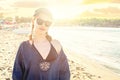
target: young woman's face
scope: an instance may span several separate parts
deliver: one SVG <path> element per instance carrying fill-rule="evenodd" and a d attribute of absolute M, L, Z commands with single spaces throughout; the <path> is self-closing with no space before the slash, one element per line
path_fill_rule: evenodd
<path fill-rule="evenodd" d="M 49 16 L 45 14 L 42 13 L 35 19 L 34 24 L 34 30 L 36 34 L 47 34 L 45 33 L 49 31 L 48 30 L 52 23 L 52 18 Z"/>

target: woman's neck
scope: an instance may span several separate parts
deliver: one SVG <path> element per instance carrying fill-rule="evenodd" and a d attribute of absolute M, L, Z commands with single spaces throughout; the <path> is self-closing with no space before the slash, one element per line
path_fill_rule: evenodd
<path fill-rule="evenodd" d="M 45 35 L 41 35 L 37 36 L 37 34 L 33 39 L 34 42 L 37 43 L 35 42 L 40 43 L 46 41 L 47 41 L 47 39 Z"/>

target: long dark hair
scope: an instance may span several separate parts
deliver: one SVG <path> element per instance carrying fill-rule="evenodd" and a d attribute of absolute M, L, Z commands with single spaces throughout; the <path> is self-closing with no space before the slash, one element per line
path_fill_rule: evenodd
<path fill-rule="evenodd" d="M 34 21 L 37 16 L 39 16 L 40 13 L 42 13 L 46 15 L 48 15 L 52 20 L 52 15 L 50 11 L 48 9 L 44 8 L 40 8 L 36 10 L 35 11 L 35 12 L 33 16 L 32 23 L 32 27 L 31 34 L 29 36 L 29 40 L 33 41 L 32 40 L 32 35 L 33 37 L 32 33 L 33 34 L 34 25 Z M 47 33 L 46 32 L 46 37 L 48 41 L 51 41 L 52 39 L 52 37 Z"/>

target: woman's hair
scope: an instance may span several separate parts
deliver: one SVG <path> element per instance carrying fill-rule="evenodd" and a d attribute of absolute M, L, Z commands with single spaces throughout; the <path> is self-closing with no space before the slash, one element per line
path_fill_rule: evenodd
<path fill-rule="evenodd" d="M 29 40 L 32 40 L 32 36 L 34 27 L 34 22 L 35 18 L 39 16 L 40 13 L 44 14 L 48 16 L 52 19 L 52 15 L 50 11 L 48 9 L 44 8 L 40 8 L 36 10 L 35 11 L 35 12 L 33 16 L 32 23 L 32 28 L 31 33 L 29 37 Z M 47 34 L 49 33 L 46 33 L 46 37 L 48 40 L 49 41 L 53 40 L 51 39 L 53 38 L 49 35 Z"/>

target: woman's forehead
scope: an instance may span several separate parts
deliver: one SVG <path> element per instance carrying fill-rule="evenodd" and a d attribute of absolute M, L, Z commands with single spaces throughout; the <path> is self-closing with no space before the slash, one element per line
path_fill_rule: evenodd
<path fill-rule="evenodd" d="M 40 18 L 46 21 L 52 21 L 52 19 L 49 15 L 41 13 L 42 14 L 38 14 L 40 15 L 36 18 Z"/>

